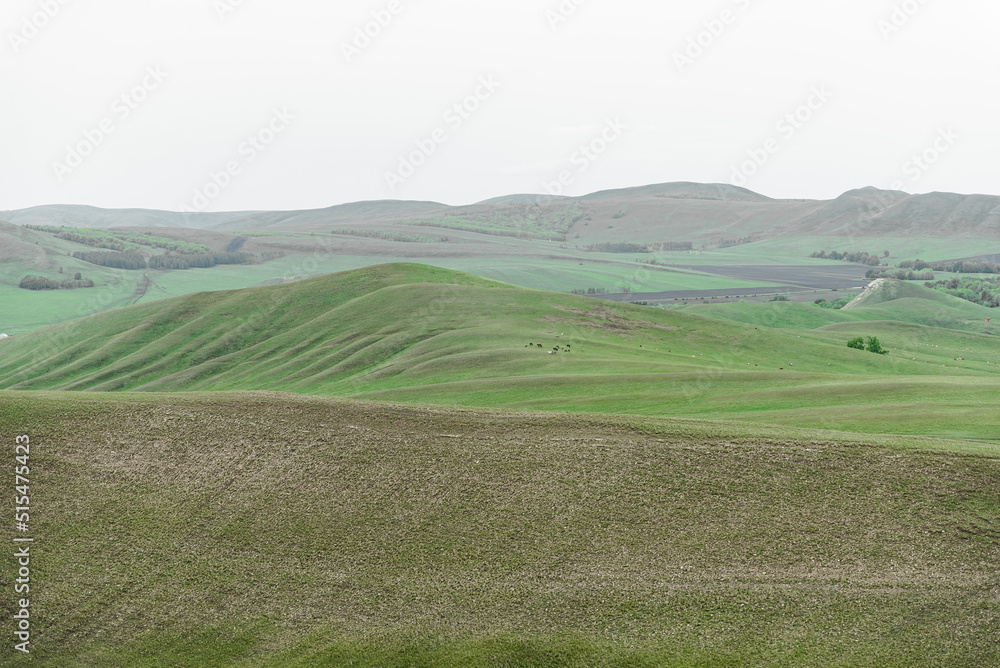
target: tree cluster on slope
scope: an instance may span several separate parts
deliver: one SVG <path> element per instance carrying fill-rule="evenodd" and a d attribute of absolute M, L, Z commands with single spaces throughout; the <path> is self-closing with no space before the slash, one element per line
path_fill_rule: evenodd
<path fill-rule="evenodd" d="M 57 281 L 43 277 L 30 275 L 24 277 L 20 282 L 18 287 L 23 289 L 34 290 L 51 290 L 68 289 L 87 288 L 94 287 L 94 282 L 88 279 L 84 280 L 71 280 Z"/>

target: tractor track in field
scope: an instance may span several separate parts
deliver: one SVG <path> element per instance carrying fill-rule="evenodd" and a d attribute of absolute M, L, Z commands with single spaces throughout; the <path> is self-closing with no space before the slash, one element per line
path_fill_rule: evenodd
<path fill-rule="evenodd" d="M 130 305 L 134 305 L 135 304 L 144 297 L 148 289 L 152 285 L 152 281 L 148 276 L 148 274 L 144 272 L 143 276 L 138 285 L 131 298 Z"/>

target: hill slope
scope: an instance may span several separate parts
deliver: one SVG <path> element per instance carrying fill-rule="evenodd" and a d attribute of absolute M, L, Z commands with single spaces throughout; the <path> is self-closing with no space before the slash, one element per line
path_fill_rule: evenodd
<path fill-rule="evenodd" d="M 882 340 L 894 353 L 886 358 L 846 348 L 847 333 L 815 332 L 808 336 L 676 312 L 524 289 L 466 274 L 418 265 L 385 265 L 294 283 L 239 291 L 202 293 L 99 314 L 0 343 L 0 388 L 116 391 L 265 390 L 475 406 L 529 408 L 724 418 L 835 428 L 842 423 L 860 431 L 934 434 L 995 439 L 1000 418 L 990 408 L 1000 379 L 992 336 L 965 334 L 928 346 L 937 330 L 924 328 Z M 845 419 L 874 404 L 896 406 L 898 421 Z M 953 431 L 956 421 L 967 424 L 963 433 Z"/>
<path fill-rule="evenodd" d="M 745 665 L 988 666 L 999 661 L 995 633 L 1000 615 L 996 564 L 1000 554 L 1000 459 L 950 452 L 955 444 L 878 439 L 844 440 L 811 433 L 595 417 L 446 411 L 269 394 L 109 395 L 0 392 L 0 435 L 30 434 L 32 509 L 30 606 L 33 666 L 386 666 L 672 667 Z M 8 557 L 0 567 L 10 583 L 17 561 Z"/>
<path fill-rule="evenodd" d="M 912 298 L 945 303 L 954 303 L 956 299 L 940 292 L 911 283 L 894 279 L 875 279 L 864 291 L 842 308 L 849 309 L 872 307 L 895 300 Z"/>

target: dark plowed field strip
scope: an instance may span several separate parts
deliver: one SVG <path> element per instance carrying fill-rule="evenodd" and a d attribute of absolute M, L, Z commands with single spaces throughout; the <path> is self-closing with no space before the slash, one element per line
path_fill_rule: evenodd
<path fill-rule="evenodd" d="M 756 288 L 739 288 L 704 290 L 669 291 L 648 293 L 619 293 L 599 295 L 599 298 L 621 302 L 644 301 L 674 301 L 684 299 L 721 298 L 741 298 L 767 295 L 790 294 L 819 289 L 832 290 L 841 290 L 864 287 L 868 282 L 865 276 L 868 267 L 846 263 L 842 266 L 674 266 L 678 268 L 703 272 L 736 279 L 760 282 L 773 281 L 774 285 Z"/>
<path fill-rule="evenodd" d="M 835 265 L 827 266 L 677 266 L 677 268 L 692 270 L 749 281 L 774 283 L 805 288 L 838 289 L 848 289 L 866 285 L 865 274 L 871 267 L 850 263 L 845 263 L 841 266 Z"/>

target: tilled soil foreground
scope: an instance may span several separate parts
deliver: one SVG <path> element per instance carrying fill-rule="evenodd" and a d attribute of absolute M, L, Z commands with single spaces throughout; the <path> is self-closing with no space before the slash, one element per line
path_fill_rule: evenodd
<path fill-rule="evenodd" d="M 13 466 L 16 435 L 30 436 L 31 650 L 40 665 L 488 665 L 994 665 L 1000 657 L 995 639 L 1000 617 L 1000 462 L 996 458 L 813 438 L 778 438 L 735 427 L 577 416 L 477 412 L 339 401 L 269 393 L 179 395 L 0 393 L 0 430 Z M 9 620 L 18 610 L 13 591 L 3 600 Z M 12 643 L 0 653 L 5 663 L 20 658 Z M 4 559 L 4 578 L 13 581 L 17 563 Z"/>

